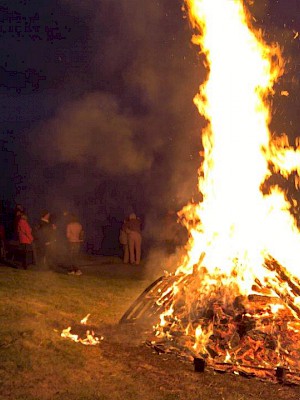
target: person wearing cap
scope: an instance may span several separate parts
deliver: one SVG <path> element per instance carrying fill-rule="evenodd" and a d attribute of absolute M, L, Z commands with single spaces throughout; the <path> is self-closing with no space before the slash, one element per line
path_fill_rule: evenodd
<path fill-rule="evenodd" d="M 141 245 L 142 241 L 141 228 L 141 220 L 137 217 L 135 213 L 131 213 L 128 220 L 125 224 L 125 228 L 128 236 L 129 256 L 130 262 L 132 264 L 140 265 L 141 253 Z"/>

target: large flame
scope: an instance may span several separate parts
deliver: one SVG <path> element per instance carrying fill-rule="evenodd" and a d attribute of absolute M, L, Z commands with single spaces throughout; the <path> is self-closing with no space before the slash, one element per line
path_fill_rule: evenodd
<path fill-rule="evenodd" d="M 299 277 L 299 260 L 300 236 L 295 219 L 290 211 L 291 207 L 283 190 L 275 185 L 263 194 L 262 186 L 275 171 L 286 178 L 293 172 L 300 173 L 300 151 L 289 145 L 286 135 L 274 141 L 270 132 L 271 111 L 268 105 L 274 93 L 274 84 L 284 71 L 284 63 L 278 45 L 266 45 L 260 31 L 255 30 L 251 23 L 251 18 L 242 0 L 184 0 L 192 27 L 198 33 L 192 38 L 205 56 L 208 76 L 194 100 L 199 112 L 207 121 L 207 126 L 201 135 L 204 149 L 204 156 L 199 175 L 199 190 L 203 196 L 201 203 L 188 205 L 181 211 L 180 216 L 188 228 L 190 236 L 186 255 L 176 273 L 179 278 L 173 288 L 173 298 L 177 301 L 180 296 L 188 303 L 195 303 L 194 295 L 198 292 L 199 302 L 206 301 L 213 292 L 216 298 L 221 294 L 223 301 L 229 302 L 238 296 L 253 293 L 253 285 L 257 282 L 269 290 L 269 294 L 289 298 L 289 305 L 300 304 L 300 297 L 291 292 L 286 284 L 278 285 L 274 268 L 266 268 L 266 261 L 271 258 L 284 267 L 286 276 Z M 211 335 L 211 325 L 205 327 L 186 321 L 180 321 L 187 334 L 193 333 L 196 337 L 193 348 L 201 351 Z M 174 313 L 173 305 L 161 315 L 161 326 L 165 325 L 165 318 Z M 184 287 L 185 277 L 193 273 L 194 279 L 189 288 Z M 282 306 L 268 307 L 268 313 L 276 315 Z M 179 316 L 173 315 L 178 324 Z"/>
<path fill-rule="evenodd" d="M 283 72 L 283 61 L 278 47 L 265 45 L 260 33 L 250 28 L 250 22 L 241 0 L 187 0 L 189 15 L 194 28 L 199 29 L 202 34 L 194 37 L 194 42 L 199 44 L 207 59 L 209 70 L 207 81 L 200 88 L 200 92 L 194 100 L 200 112 L 208 121 L 207 127 L 202 133 L 204 152 L 204 161 L 200 171 L 199 189 L 203 196 L 203 200 L 200 204 L 187 206 L 182 212 L 189 226 L 191 237 L 189 253 L 183 265 L 184 271 L 191 271 L 193 266 L 198 263 L 202 252 L 205 251 L 205 265 L 211 272 L 218 268 L 228 276 L 234 271 L 241 291 L 248 291 L 255 278 L 264 278 L 267 270 L 263 267 L 266 255 L 270 254 L 292 273 L 297 274 L 300 237 L 296 223 L 290 212 L 290 205 L 280 187 L 273 187 L 267 195 L 262 193 L 261 186 L 271 174 L 270 165 L 286 175 L 299 168 L 300 153 L 280 142 L 272 143 L 269 127 L 271 117 L 267 102 L 273 91 L 273 84 Z M 190 227 L 190 220 L 199 220 L 198 224 Z"/>

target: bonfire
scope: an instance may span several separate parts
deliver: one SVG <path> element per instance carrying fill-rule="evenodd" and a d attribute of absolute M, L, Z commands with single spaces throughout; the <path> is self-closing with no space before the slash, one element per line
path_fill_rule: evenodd
<path fill-rule="evenodd" d="M 248 6 L 240 0 L 186 0 L 185 5 L 194 32 L 193 41 L 205 56 L 208 73 L 207 79 L 193 100 L 200 113 L 208 122 L 201 134 L 204 151 L 199 174 L 199 189 L 203 200 L 198 204 L 188 204 L 178 215 L 189 231 L 189 241 L 186 247 L 186 253 L 169 285 L 158 291 L 156 304 L 161 312 L 159 324 L 155 327 L 156 337 L 156 346 L 163 343 L 165 348 L 178 349 L 187 356 L 199 359 L 218 370 L 228 370 L 238 373 L 245 372 L 261 377 L 278 378 L 300 383 L 300 262 L 299 257 L 300 233 L 285 191 L 278 186 L 265 185 L 273 173 L 280 174 L 286 179 L 293 173 L 297 187 L 300 167 L 300 143 L 289 144 L 287 134 L 275 138 L 269 128 L 271 119 L 270 101 L 275 94 L 274 85 L 284 72 L 284 62 L 278 44 L 265 44 L 262 33 L 254 28 Z M 288 96 L 288 91 L 282 91 L 281 95 Z"/>

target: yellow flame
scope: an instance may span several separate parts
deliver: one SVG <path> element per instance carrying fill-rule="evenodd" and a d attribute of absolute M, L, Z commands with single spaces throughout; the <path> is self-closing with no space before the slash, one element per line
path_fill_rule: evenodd
<path fill-rule="evenodd" d="M 277 304 L 272 304 L 270 305 L 271 313 L 274 315 L 278 313 L 278 311 L 284 309 L 283 305 Z"/>
<path fill-rule="evenodd" d="M 198 351 L 199 353 L 203 353 L 202 354 L 207 352 L 205 348 L 209 340 L 209 338 L 213 333 L 213 328 L 211 323 L 205 331 L 201 325 L 198 325 L 195 331 L 195 343 L 193 347 L 193 349 Z"/>
<path fill-rule="evenodd" d="M 275 139 L 269 129 L 271 119 L 270 100 L 274 93 L 273 85 L 284 72 L 284 62 L 277 44 L 265 44 L 261 32 L 254 29 L 242 0 L 185 0 L 186 7 L 193 30 L 200 33 L 193 36 L 193 43 L 200 47 L 200 53 L 204 55 L 208 73 L 206 82 L 201 85 L 194 101 L 200 113 L 207 121 L 207 126 L 201 133 L 203 148 L 203 161 L 199 171 L 198 187 L 204 199 L 198 204 L 189 204 L 178 214 L 190 233 L 185 255 L 176 273 L 179 278 L 172 293 L 175 301 L 161 316 L 161 327 L 165 326 L 168 320 L 174 321 L 173 310 L 182 307 L 178 297 L 183 297 L 186 309 L 197 310 L 197 304 L 209 303 L 213 304 L 219 294 L 231 302 L 239 294 L 247 295 L 252 292 L 252 285 L 258 282 L 273 295 L 283 297 L 296 305 L 300 300 L 290 289 L 288 284 L 278 285 L 276 270 L 267 267 L 267 261 L 272 258 L 282 265 L 288 277 L 299 277 L 299 262 L 300 234 L 291 210 L 297 203 L 291 205 L 282 189 L 274 185 L 263 192 L 262 187 L 274 172 L 287 178 L 294 172 L 296 186 L 300 187 L 300 140 L 296 141 L 296 146 L 289 145 L 287 134 Z M 200 323 L 197 327 L 186 317 L 185 334 L 195 336 L 194 350 L 204 352 L 213 330 L 210 325 Z M 193 276 L 194 283 L 189 282 L 189 287 L 185 288 L 185 277 Z M 281 308 L 275 305 L 269 309 L 276 314 Z M 156 304 L 164 304 L 162 297 Z M 198 297 L 195 307 L 195 292 Z M 231 358 L 228 352 L 224 359 Z M 289 95 L 284 90 L 281 95 Z"/>
<path fill-rule="evenodd" d="M 61 334 L 61 337 L 66 338 L 68 338 L 76 342 L 78 342 L 79 341 L 78 336 L 79 335 L 69 333 L 71 332 L 71 327 L 67 327 L 69 328 L 64 329 Z"/>
<path fill-rule="evenodd" d="M 269 96 L 273 94 L 273 84 L 283 72 L 283 62 L 278 46 L 264 43 L 261 33 L 254 30 L 251 26 L 241 0 L 186 0 L 189 16 L 193 27 L 199 30 L 202 35 L 194 36 L 193 41 L 198 44 L 205 55 L 209 66 L 208 79 L 200 88 L 200 92 L 194 100 L 200 112 L 208 121 L 207 128 L 201 133 L 204 149 L 204 160 L 200 171 L 199 188 L 204 198 L 200 204 L 187 206 L 182 212 L 188 222 L 191 236 L 189 244 L 189 252 L 182 266 L 186 272 L 191 272 L 194 265 L 198 263 L 201 253 L 205 251 L 205 266 L 211 272 L 218 268 L 228 276 L 236 269 L 238 273 L 237 279 L 242 292 L 249 291 L 255 276 L 262 280 L 267 273 L 263 266 L 265 256 L 270 253 L 291 272 L 297 272 L 298 254 L 290 249 L 300 249 L 300 240 L 299 233 L 294 220 L 289 211 L 290 207 L 282 190 L 275 186 L 268 195 L 264 195 L 259 188 L 271 174 L 268 164 L 273 163 L 276 169 L 288 174 L 294 171 L 299 172 L 300 152 L 271 141 L 269 126 L 271 118 L 267 102 Z M 192 219 L 202 221 L 191 228 L 189 223 Z M 240 262 L 237 270 L 235 260 Z"/>
<path fill-rule="evenodd" d="M 90 314 L 87 314 L 80 322 L 81 324 L 86 325 L 87 323 L 87 321 L 90 316 Z"/>

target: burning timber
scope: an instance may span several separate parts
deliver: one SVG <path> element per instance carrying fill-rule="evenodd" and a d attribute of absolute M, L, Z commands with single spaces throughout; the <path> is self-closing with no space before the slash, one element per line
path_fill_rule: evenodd
<path fill-rule="evenodd" d="M 203 360 L 206 367 L 219 371 L 236 373 L 279 382 L 300 384 L 300 307 L 292 302 L 292 293 L 300 293 L 299 279 L 289 276 L 284 268 L 270 257 L 265 263 L 266 268 L 274 272 L 273 281 L 263 282 L 256 281 L 252 288 L 254 292 L 246 296 L 237 296 L 231 298 L 227 287 L 212 288 L 209 294 L 201 295 L 201 276 L 207 278 L 208 272 L 204 267 L 196 268 L 191 275 L 169 275 L 158 279 L 149 286 L 125 313 L 120 322 L 157 322 L 160 315 L 164 322 L 155 327 L 155 336 L 146 343 L 158 353 L 173 353 L 189 361 Z M 165 312 L 171 308 L 173 314 Z M 202 340 L 197 341 L 200 332 Z"/>

